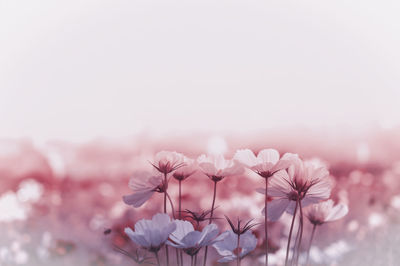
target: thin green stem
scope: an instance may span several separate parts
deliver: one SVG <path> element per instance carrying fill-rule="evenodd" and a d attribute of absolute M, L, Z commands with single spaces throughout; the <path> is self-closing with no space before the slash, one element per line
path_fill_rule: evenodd
<path fill-rule="evenodd" d="M 217 181 L 214 181 L 214 188 L 212 204 L 211 209 L 209 223 L 210 225 L 212 222 L 213 214 L 215 203 L 216 197 L 217 185 Z M 206 245 L 204 255 L 203 266 L 206 266 L 207 259 L 208 247 Z"/>
<path fill-rule="evenodd" d="M 294 212 L 289 233 L 287 246 L 285 262 L 285 266 L 288 266 L 288 261 L 290 246 L 291 238 L 293 230 L 294 223 L 297 211 L 298 204 L 297 200 L 296 202 L 295 208 Z"/>
<path fill-rule="evenodd" d="M 310 253 L 310 248 L 311 250 L 312 243 L 315 233 L 317 225 L 315 224 L 314 223 L 313 227 L 309 243 L 308 248 L 306 260 L 306 264 L 304 265 L 308 266 L 309 257 Z"/>

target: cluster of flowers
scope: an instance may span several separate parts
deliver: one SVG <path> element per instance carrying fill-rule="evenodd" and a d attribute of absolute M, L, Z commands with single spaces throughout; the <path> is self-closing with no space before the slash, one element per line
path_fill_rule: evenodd
<path fill-rule="evenodd" d="M 176 248 L 177 264 L 183 265 L 182 252 L 191 257 L 191 264 L 196 265 L 198 252 L 204 247 L 203 265 L 207 265 L 207 251 L 209 246 L 213 246 L 222 257 L 219 262 L 236 261 L 239 266 L 242 259 L 257 247 L 257 240 L 251 230 L 256 224 L 250 220 L 242 226 L 239 219 L 235 225 L 230 219 L 226 217 L 231 229 L 219 235 L 219 230 L 213 222 L 213 216 L 217 191 L 217 184 L 226 177 L 235 176 L 243 174 L 246 167 L 264 179 L 264 186 L 256 191 L 265 195 L 265 206 L 261 213 L 264 215 L 265 247 L 265 264 L 268 265 L 268 221 L 277 221 L 285 211 L 293 216 L 288 237 L 285 265 L 289 265 L 289 254 L 291 254 L 290 265 L 298 265 L 304 225 L 303 218 L 307 217 L 313 227 L 308 249 L 309 252 L 316 227 L 321 224 L 339 219 L 346 215 L 348 211 L 347 205 L 343 204 L 334 205 L 333 201 L 328 199 L 331 193 L 332 185 L 327 169 L 315 163 L 301 160 L 297 154 L 286 153 L 281 158 L 277 151 L 272 149 L 264 149 L 256 155 L 250 150 L 246 149 L 237 151 L 231 160 L 227 160 L 221 155 L 202 155 L 196 160 L 188 158 L 180 153 L 164 151 L 157 153 L 152 164 L 159 174 L 155 175 L 150 172 L 137 173 L 131 180 L 130 184 L 133 194 L 122 197 L 125 203 L 134 207 L 140 207 L 155 193 L 164 193 L 164 214 L 159 213 L 153 216 L 152 220 L 140 220 L 135 225 L 135 231 L 126 227 L 125 232 L 134 243 L 153 253 L 160 266 L 158 252 L 164 245 L 166 250 L 166 264 L 169 265 L 169 259 L 168 246 Z M 183 212 L 189 216 L 182 216 L 181 203 L 182 199 L 181 195 L 182 181 L 193 175 L 196 171 L 200 171 L 212 181 L 214 186 L 211 209 L 202 213 L 187 211 Z M 179 183 L 178 217 L 176 217 L 172 201 L 168 193 L 168 184 L 171 177 L 175 178 Z M 292 235 L 296 218 L 298 221 L 296 237 L 291 247 Z M 167 213 L 167 199 L 171 205 L 173 220 Z M 199 224 L 204 221 L 208 221 L 208 225 L 201 229 Z M 191 222 L 187 221 L 187 217 L 195 222 L 196 230 Z"/>

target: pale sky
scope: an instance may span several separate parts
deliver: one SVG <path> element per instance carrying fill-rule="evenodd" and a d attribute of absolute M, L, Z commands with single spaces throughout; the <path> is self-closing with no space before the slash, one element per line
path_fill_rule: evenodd
<path fill-rule="evenodd" d="M 313 127 L 344 125 L 359 127 L 372 123 L 391 126 L 400 124 L 400 1 L 254 1 L 250 0 L 234 1 L 170 1 L 131 0 L 121 1 L 78 0 L 60 1 L 49 0 L 35 1 L 0 0 L 0 138 L 29 137 L 35 139 L 85 140 L 100 136 L 119 137 L 147 131 L 160 133 L 177 131 L 212 130 L 251 131 L 285 126 L 302 125 Z"/>

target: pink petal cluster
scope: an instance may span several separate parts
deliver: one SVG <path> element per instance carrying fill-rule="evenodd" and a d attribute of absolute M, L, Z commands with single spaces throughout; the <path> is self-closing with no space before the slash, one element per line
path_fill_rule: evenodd
<path fill-rule="evenodd" d="M 233 160 L 227 160 L 221 154 L 217 155 L 211 155 L 207 156 L 202 154 L 197 160 L 200 168 L 203 172 L 206 175 L 213 181 L 217 182 L 221 180 L 226 177 L 231 176 L 242 174 L 244 169 L 241 165 Z"/>
<path fill-rule="evenodd" d="M 335 206 L 333 200 L 329 199 L 330 200 L 320 202 L 320 203 L 309 206 L 306 211 L 306 216 L 311 223 L 315 225 L 320 225 L 324 223 L 338 220 L 344 217 L 348 212 L 348 207 L 346 204 L 340 203 Z"/>

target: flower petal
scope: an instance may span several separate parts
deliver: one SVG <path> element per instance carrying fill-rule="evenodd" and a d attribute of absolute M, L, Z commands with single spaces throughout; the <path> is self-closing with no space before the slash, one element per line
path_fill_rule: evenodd
<path fill-rule="evenodd" d="M 233 158 L 235 160 L 236 160 L 245 165 L 248 167 L 251 167 L 257 164 L 257 158 L 253 152 L 251 150 L 247 149 L 243 149 L 241 150 L 237 150 Z"/>
<path fill-rule="evenodd" d="M 348 211 L 348 206 L 344 204 L 339 204 L 332 208 L 332 209 L 328 216 L 327 216 L 325 221 L 327 222 L 334 221 L 340 219 L 346 215 L 347 215 Z"/>
<path fill-rule="evenodd" d="M 279 199 L 272 200 L 272 201 L 268 203 L 267 208 L 268 211 L 267 216 L 268 220 L 272 221 L 276 221 L 281 217 L 283 213 L 287 208 L 290 202 L 287 198 L 277 198 Z M 265 214 L 265 207 L 263 210 L 264 216 Z"/>
<path fill-rule="evenodd" d="M 125 204 L 130 205 L 131 205 L 136 208 L 140 207 L 141 206 L 153 195 L 154 191 L 150 190 L 143 190 L 145 191 L 137 192 L 136 192 L 130 195 L 124 195 L 122 198 Z"/>
<path fill-rule="evenodd" d="M 279 152 L 273 149 L 263 149 L 258 153 L 257 157 L 259 160 L 260 158 L 263 163 L 270 163 L 275 164 L 278 162 L 279 158 Z"/>

